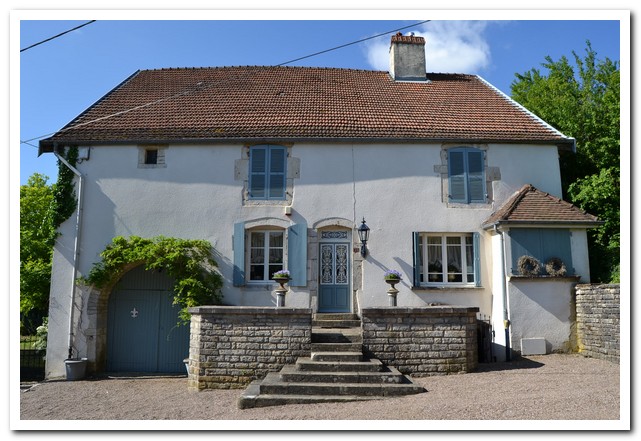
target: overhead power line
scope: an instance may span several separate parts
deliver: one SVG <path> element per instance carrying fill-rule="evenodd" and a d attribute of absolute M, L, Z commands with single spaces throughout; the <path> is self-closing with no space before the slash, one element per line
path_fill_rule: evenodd
<path fill-rule="evenodd" d="M 82 126 L 88 125 L 98 121 L 103 120 L 120 115 L 161 102 L 176 98 L 190 93 L 205 90 L 221 82 L 211 83 L 204 87 L 200 84 L 195 88 L 190 88 L 170 96 L 162 98 L 108 115 L 103 116 L 93 120 L 80 123 L 70 127 L 26 140 L 19 142 L 25 144 L 35 147 L 37 147 L 30 142 L 50 136 L 61 131 L 67 131 Z M 426 23 L 432 20 L 424 20 L 413 24 L 378 34 L 328 49 L 297 58 L 274 65 L 274 67 L 278 67 L 293 63 L 302 60 L 343 48 L 369 40 L 373 39 Z M 78 27 L 92 23 L 94 20 Z M 70 32 L 79 27 L 66 31 Z M 22 49 L 25 50 L 36 45 Z M 48 41 L 44 40 L 38 44 Z M 56 38 L 56 35 L 50 39 Z"/>
<path fill-rule="evenodd" d="M 27 50 L 47 42 L 62 36 L 66 34 L 81 28 L 95 22 L 97 20 L 92 20 L 85 23 L 68 30 L 41 41 L 37 43 L 31 45 L 20 50 L 20 52 L 23 52 Z"/>
<path fill-rule="evenodd" d="M 420 22 L 414 23 L 410 25 L 389 31 L 355 41 L 341 45 L 298 58 L 278 64 L 277 66 L 281 66 L 305 59 L 309 58 L 329 52 L 346 47 L 366 41 L 372 39 L 387 35 L 391 33 L 400 31 L 405 29 L 423 24 L 432 21 L 430 20 L 426 20 Z"/>

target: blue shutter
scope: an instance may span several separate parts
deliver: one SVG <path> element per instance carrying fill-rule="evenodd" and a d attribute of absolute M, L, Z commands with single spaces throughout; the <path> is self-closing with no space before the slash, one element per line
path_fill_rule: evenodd
<path fill-rule="evenodd" d="M 480 233 L 476 232 L 473 235 L 473 244 L 474 266 L 474 272 L 475 286 L 480 287 L 481 285 L 481 273 L 480 250 Z"/>
<path fill-rule="evenodd" d="M 233 261 L 234 265 L 233 270 L 233 286 L 245 286 L 245 231 L 244 222 L 234 223 L 233 248 Z"/>
<path fill-rule="evenodd" d="M 269 149 L 269 170 L 268 199 L 284 199 L 285 195 L 286 179 L 286 151 L 284 147 L 276 146 L 271 146 Z"/>
<path fill-rule="evenodd" d="M 482 150 L 470 149 L 466 151 L 467 155 L 466 159 L 468 183 L 468 202 L 478 202 L 482 203 L 485 202 L 485 179 L 483 155 Z"/>
<path fill-rule="evenodd" d="M 263 146 L 250 147 L 250 163 L 249 186 L 249 195 L 250 199 L 264 199 L 267 195 L 267 178 L 268 154 L 267 147 Z"/>
<path fill-rule="evenodd" d="M 420 237 L 419 232 L 412 232 L 413 244 L 413 287 L 420 287 L 420 272 L 421 268 L 422 258 L 419 247 L 420 241 Z"/>
<path fill-rule="evenodd" d="M 460 150 L 450 150 L 448 153 L 449 190 L 449 198 L 451 202 L 459 202 L 466 203 L 468 199 L 466 191 L 466 185 L 467 179 L 465 167 L 465 158 L 464 151 Z"/>
<path fill-rule="evenodd" d="M 288 229 L 288 269 L 291 275 L 290 286 L 307 286 L 307 226 L 305 222 L 291 225 Z"/>

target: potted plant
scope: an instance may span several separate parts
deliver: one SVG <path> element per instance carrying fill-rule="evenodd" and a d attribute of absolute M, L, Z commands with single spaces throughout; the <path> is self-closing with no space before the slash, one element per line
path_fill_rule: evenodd
<path fill-rule="evenodd" d="M 402 276 L 400 272 L 396 270 L 387 270 L 384 275 L 384 279 L 388 284 L 393 285 L 394 285 L 400 282 L 402 278 Z"/>
<path fill-rule="evenodd" d="M 289 271 L 287 270 L 280 270 L 272 274 L 272 279 L 278 283 L 282 285 L 290 280 L 291 280 L 291 275 Z"/>

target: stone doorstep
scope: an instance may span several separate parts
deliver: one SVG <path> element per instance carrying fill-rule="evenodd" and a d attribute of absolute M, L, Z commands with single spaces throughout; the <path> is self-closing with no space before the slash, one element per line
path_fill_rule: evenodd
<path fill-rule="evenodd" d="M 311 316 L 313 320 L 351 320 L 360 321 L 359 315 L 352 313 L 315 313 Z"/>
<path fill-rule="evenodd" d="M 361 323 L 360 320 L 312 320 L 312 327 L 329 328 L 356 328 L 356 327 L 360 328 Z"/>

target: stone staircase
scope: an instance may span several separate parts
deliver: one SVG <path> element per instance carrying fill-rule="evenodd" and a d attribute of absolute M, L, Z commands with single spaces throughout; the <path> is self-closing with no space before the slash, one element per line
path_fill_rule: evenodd
<path fill-rule="evenodd" d="M 422 393 L 427 391 L 422 387 L 417 385 L 393 367 L 386 366 L 376 359 L 367 359 L 362 352 L 362 338 L 359 318 L 354 314 L 317 314 L 313 317 L 312 330 L 311 357 L 299 357 L 294 365 L 285 365 L 280 372 L 271 372 L 263 379 L 252 382 L 239 399 L 237 404 L 240 409 L 278 405 L 328 402 L 339 402 L 380 399 L 388 397 Z"/>

